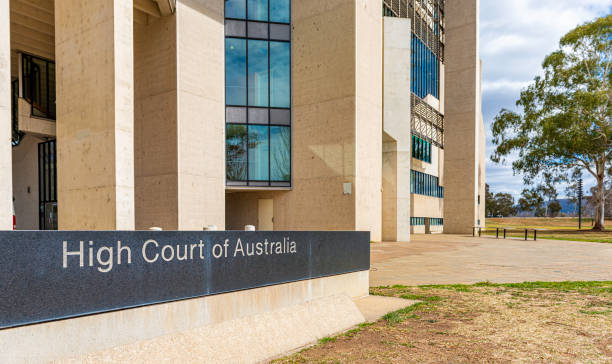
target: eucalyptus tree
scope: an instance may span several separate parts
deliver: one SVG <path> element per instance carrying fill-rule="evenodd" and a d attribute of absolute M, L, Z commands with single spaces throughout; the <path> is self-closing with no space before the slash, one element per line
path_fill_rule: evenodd
<path fill-rule="evenodd" d="M 546 57 L 543 63 L 543 75 L 538 77 L 521 93 L 517 104 L 519 113 L 504 109 L 497 116 L 492 127 L 493 141 L 496 147 L 491 160 L 500 163 L 511 161 L 514 172 L 522 174 L 527 184 L 542 177 L 544 173 L 550 174 L 558 181 L 568 181 L 570 177 L 583 173 L 590 173 L 597 181 L 596 196 L 597 204 L 595 230 L 604 230 L 605 201 L 607 193 L 605 182 L 611 166 L 612 156 L 612 125 L 611 116 L 612 92 L 611 88 L 612 32 L 612 14 L 577 27 L 561 38 L 559 49 Z"/>

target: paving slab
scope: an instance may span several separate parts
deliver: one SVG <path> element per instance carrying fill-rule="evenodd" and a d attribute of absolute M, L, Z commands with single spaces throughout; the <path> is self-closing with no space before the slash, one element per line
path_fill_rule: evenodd
<path fill-rule="evenodd" d="M 499 283 L 508 283 L 530 281 L 545 281 L 612 280 L 612 244 L 547 240 L 525 241 L 508 239 L 476 238 L 469 236 L 436 234 L 432 235 L 414 235 L 411 242 L 375 243 L 371 244 L 371 261 L 370 286 L 377 286 L 399 284 L 409 285 L 462 283 L 469 284 L 484 281 Z"/>

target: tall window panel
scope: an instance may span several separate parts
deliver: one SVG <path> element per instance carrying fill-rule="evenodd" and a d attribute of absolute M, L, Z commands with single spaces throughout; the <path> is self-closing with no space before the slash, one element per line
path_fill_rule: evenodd
<path fill-rule="evenodd" d="M 288 187 L 291 183 L 291 117 L 291 0 L 225 0 L 226 67 L 225 71 L 226 101 L 226 183 L 230 186 Z"/>
<path fill-rule="evenodd" d="M 439 177 L 431 175 L 420 172 L 419 171 L 411 170 L 411 193 L 416 194 L 440 198 L 444 198 L 444 188 L 439 185 Z"/>
<path fill-rule="evenodd" d="M 412 47 L 411 66 L 411 89 L 413 93 L 423 99 L 430 94 L 439 99 L 440 97 L 440 88 L 439 84 L 440 74 L 439 59 L 417 36 L 413 34 L 411 43 Z"/>

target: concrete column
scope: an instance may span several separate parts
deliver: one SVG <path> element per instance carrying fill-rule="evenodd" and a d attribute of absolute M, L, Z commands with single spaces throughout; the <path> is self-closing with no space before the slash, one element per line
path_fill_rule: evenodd
<path fill-rule="evenodd" d="M 58 195 L 59 229 L 106 229 L 129 230 L 134 229 L 134 137 L 133 0 L 63 0 L 55 2 L 57 82 Z"/>
<path fill-rule="evenodd" d="M 355 1 L 355 53 L 356 57 L 355 74 L 355 185 L 355 229 L 370 231 L 372 240 L 379 242 L 382 238 L 382 132 L 383 96 L 382 83 L 383 77 L 382 70 L 383 66 L 382 1 Z"/>
<path fill-rule="evenodd" d="M 134 117 L 135 131 L 135 212 L 136 228 L 141 230 L 153 227 L 161 227 L 165 230 L 177 230 L 179 221 L 178 200 L 178 162 L 177 65 L 177 38 L 176 15 L 154 18 L 150 16 L 146 24 L 134 24 L 135 113 Z"/>
<path fill-rule="evenodd" d="M 225 224 L 225 77 L 224 0 L 179 0 L 176 7 L 178 60 L 177 68 L 178 94 L 178 227 L 182 230 L 201 230 L 204 226 L 215 225 L 222 230 Z"/>
<path fill-rule="evenodd" d="M 0 230 L 12 230 L 12 162 L 11 139 L 11 72 L 10 68 L 11 64 L 10 53 L 10 21 L 9 0 L 0 0 L 0 143 Z"/>
<path fill-rule="evenodd" d="M 384 17 L 384 52 L 383 61 L 384 65 L 383 98 L 383 166 L 382 225 L 383 241 L 410 241 L 410 233 L 411 198 L 410 193 L 411 145 L 411 128 L 410 124 L 411 110 L 410 98 L 411 36 L 411 26 L 410 19 L 388 17 Z"/>
<path fill-rule="evenodd" d="M 445 93 L 445 155 L 444 176 L 445 188 L 444 211 L 444 233 L 470 233 L 478 218 L 479 139 L 480 108 L 478 24 L 479 0 L 459 0 L 446 2 Z"/>
<path fill-rule="evenodd" d="M 141 230 L 155 225 L 168 230 L 199 230 L 211 224 L 221 229 L 225 226 L 225 154 L 224 131 L 225 126 L 224 81 L 224 0 L 179 0 L 174 14 L 157 18 L 149 18 L 146 24 L 135 24 L 135 123 L 136 227 Z"/>

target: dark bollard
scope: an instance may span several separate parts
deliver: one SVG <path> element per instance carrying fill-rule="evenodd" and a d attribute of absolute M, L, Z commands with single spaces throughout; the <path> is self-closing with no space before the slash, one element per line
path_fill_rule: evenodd
<path fill-rule="evenodd" d="M 529 240 L 528 239 L 528 229 L 525 229 L 525 241 Z"/>
<path fill-rule="evenodd" d="M 537 239 L 537 229 L 534 229 L 534 241 L 538 240 Z"/>
<path fill-rule="evenodd" d="M 473 237 L 475 237 L 475 227 L 473 227 Z"/>
<path fill-rule="evenodd" d="M 479 228 L 479 234 L 478 232 L 480 238 L 482 234 L 482 228 L 479 227 L 478 230 Z"/>
<path fill-rule="evenodd" d="M 496 239 L 500 238 L 499 237 L 499 228 L 496 228 Z"/>
<path fill-rule="evenodd" d="M 506 228 L 504 228 L 503 231 L 503 238 L 506 239 Z"/>

